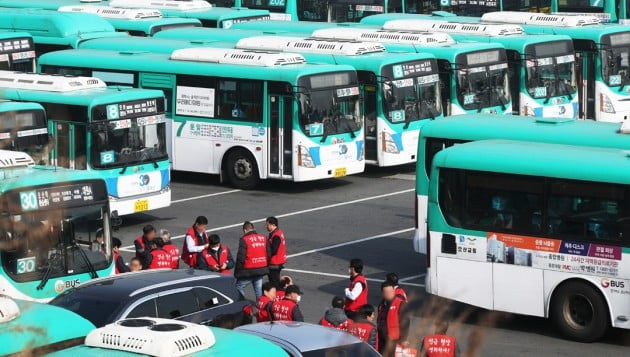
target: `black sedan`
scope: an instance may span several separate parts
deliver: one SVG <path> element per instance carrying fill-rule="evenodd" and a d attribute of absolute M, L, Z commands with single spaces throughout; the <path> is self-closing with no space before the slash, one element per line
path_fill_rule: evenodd
<path fill-rule="evenodd" d="M 98 328 L 124 318 L 151 317 L 177 319 L 202 324 L 211 324 L 213 319 L 218 316 L 244 316 L 249 312 L 252 304 L 241 297 L 235 286 L 235 281 L 233 277 L 206 271 L 188 269 L 190 270 L 151 270 L 121 274 L 89 281 L 56 297 L 50 304 L 70 310 L 89 320 Z"/>

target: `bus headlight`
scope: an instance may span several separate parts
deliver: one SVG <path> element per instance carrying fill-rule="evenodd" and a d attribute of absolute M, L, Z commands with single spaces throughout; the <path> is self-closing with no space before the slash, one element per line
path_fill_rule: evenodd
<path fill-rule="evenodd" d="M 396 154 L 400 153 L 400 151 L 398 147 L 391 134 L 387 132 L 383 132 L 382 135 L 382 150 L 387 153 L 391 153 Z"/>
<path fill-rule="evenodd" d="M 298 161 L 298 166 L 300 166 L 308 168 L 315 168 L 316 166 L 312 157 L 307 147 L 300 145 L 298 147 L 299 152 Z"/>
<path fill-rule="evenodd" d="M 600 112 L 613 114 L 616 113 L 612 102 L 608 96 L 604 94 L 600 94 Z"/>
<path fill-rule="evenodd" d="M 528 105 L 526 105 L 524 106 L 523 115 L 528 116 L 535 116 L 535 113 L 532 107 Z"/>

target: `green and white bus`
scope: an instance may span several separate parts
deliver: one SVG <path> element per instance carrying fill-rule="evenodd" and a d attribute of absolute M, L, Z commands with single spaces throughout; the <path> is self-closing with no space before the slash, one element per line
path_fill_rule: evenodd
<path fill-rule="evenodd" d="M 44 165 L 49 163 L 50 144 L 48 129 L 45 110 L 39 103 L 25 102 L 16 102 L 4 100 L 0 100 L 0 150 L 6 150 L 23 152 L 31 156 L 36 163 Z M 0 90 L 0 98 L 3 94 Z"/>
<path fill-rule="evenodd" d="M 125 77 L 125 84 L 143 88 L 161 89 L 166 94 L 170 156 L 175 170 L 219 174 L 233 185 L 240 188 L 254 188 L 260 179 L 273 178 L 300 182 L 337 177 L 363 172 L 365 164 L 365 152 L 363 131 L 364 119 L 362 114 L 356 70 L 346 65 L 306 65 L 303 56 L 293 53 L 275 53 L 204 47 L 179 49 L 170 54 L 149 53 L 145 51 L 127 52 L 82 49 L 50 53 L 39 58 L 42 72 L 57 74 L 77 74 L 97 76 L 108 82 Z"/>
<path fill-rule="evenodd" d="M 9 151 L 0 151 L 0 212 L 0 293 L 18 299 L 46 302 L 66 290 L 96 277 L 110 275 L 114 272 L 111 241 L 112 217 L 110 213 L 106 184 L 98 173 L 60 169 L 49 166 L 33 166 L 34 160 L 24 153 Z M 102 242 L 96 239 L 102 233 Z"/>
<path fill-rule="evenodd" d="M 418 144 L 418 156 L 416 178 L 416 230 L 414 236 L 414 249 L 420 253 L 426 253 L 428 198 L 430 176 L 430 169 L 435 155 L 440 151 L 451 146 L 478 140 L 499 139 L 562 144 L 569 145 L 579 145 L 589 147 L 605 147 L 619 149 L 630 149 L 630 135 L 620 132 L 620 124 L 578 120 L 566 118 L 543 118 L 521 117 L 502 118 L 486 115 L 462 115 L 428 123 L 423 127 Z"/>
<path fill-rule="evenodd" d="M 32 36 L 26 32 L 13 32 L 0 30 L 0 70 L 28 71 L 35 72 L 35 54 L 33 40 Z"/>
<path fill-rule="evenodd" d="M 127 36 L 126 34 L 115 31 L 114 27 L 107 21 L 94 14 L 86 14 L 64 13 L 49 10 L 0 8 L 0 31 L 29 33 L 32 37 L 37 56 L 47 52 L 63 49 L 75 48 L 82 42 L 94 38 Z"/>
<path fill-rule="evenodd" d="M 426 289 L 429 293 L 486 309 L 549 318 L 564 337 L 585 342 L 597 340 L 611 327 L 630 329 L 630 220 L 630 164 L 627 150 L 594 147 L 498 140 L 482 140 L 452 147 L 441 151 L 433 159 L 429 188 L 429 234 L 427 262 Z"/>
<path fill-rule="evenodd" d="M 375 30 L 365 29 L 365 35 L 354 33 L 350 34 L 352 39 L 339 35 L 341 41 L 371 41 L 378 42 L 391 52 L 408 52 L 434 56 L 437 61 L 442 105 L 444 116 L 469 113 L 481 113 L 512 114 L 511 96 L 509 87 L 507 55 L 503 46 L 495 43 L 455 43 L 449 35 L 434 33 L 416 34 L 400 32 L 385 33 Z M 286 23 L 279 21 L 261 21 L 243 25 L 247 30 L 239 28 L 224 32 L 213 31 L 206 29 L 177 29 L 164 31 L 155 37 L 162 38 L 209 41 L 210 39 L 226 41 L 234 41 L 253 36 L 292 36 L 301 37 L 310 36 L 311 40 L 331 40 L 339 28 L 339 34 L 348 34 L 342 26 L 337 27 L 333 24 L 328 24 L 296 22 L 291 24 L 291 32 L 286 32 Z M 325 36 L 311 36 L 312 31 L 317 28 L 330 29 Z M 349 56 L 348 63 L 357 62 Z"/>
<path fill-rule="evenodd" d="M 167 153 L 165 108 L 164 94 L 158 90 L 140 90 L 127 87 L 107 87 L 105 83 L 97 78 L 47 75 L 40 74 L 0 71 L 0 95 L 6 99 L 39 103 L 45 108 L 48 119 L 48 131 L 54 140 L 50 165 L 78 170 L 97 171 L 106 182 L 112 209 L 123 215 L 170 206 L 171 197 L 170 186 L 170 167 Z M 116 79 L 122 83 L 126 77 L 120 74 Z"/>
<path fill-rule="evenodd" d="M 433 56 L 413 53 L 387 53 L 380 44 L 370 42 L 321 40 L 292 37 L 264 36 L 227 36 L 231 35 L 241 35 L 242 31 L 230 31 L 202 28 L 190 36 L 192 42 L 163 39 L 142 39 L 123 41 L 114 41 L 100 40 L 87 42 L 83 48 L 118 50 L 140 50 L 161 53 L 171 53 L 174 47 L 184 48 L 199 47 L 199 41 L 206 41 L 207 46 L 234 48 L 249 50 L 280 52 L 299 52 L 308 62 L 351 65 L 357 72 L 358 76 L 360 96 L 363 100 L 361 111 L 365 116 L 365 155 L 366 163 L 382 166 L 392 166 L 416 162 L 418 134 L 423 123 L 428 120 L 442 117 L 439 81 L 436 62 Z M 235 41 L 226 43 L 214 40 Z"/>

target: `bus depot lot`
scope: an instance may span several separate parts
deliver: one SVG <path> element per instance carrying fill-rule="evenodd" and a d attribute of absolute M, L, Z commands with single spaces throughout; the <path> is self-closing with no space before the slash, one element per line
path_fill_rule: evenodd
<path fill-rule="evenodd" d="M 447 309 L 457 322 L 452 324 L 451 331 L 458 339 L 462 351 L 475 350 L 482 356 L 591 356 L 595 355 L 624 356 L 628 354 L 630 343 L 630 331 L 612 330 L 598 343 L 585 344 L 562 340 L 554 331 L 549 320 L 501 313 L 495 313 L 444 300 L 435 300 L 424 292 L 424 257 L 414 253 L 411 242 L 414 224 L 414 165 L 395 168 L 368 168 L 365 174 L 338 179 L 303 183 L 272 181 L 265 182 L 255 191 L 242 191 L 220 185 L 217 176 L 176 172 L 172 174 L 172 206 L 147 213 L 123 217 L 123 227 L 113 235 L 123 240 L 123 256 L 127 262 L 132 255 L 134 239 L 141 234 L 142 227 L 147 223 L 171 231 L 176 245 L 181 247 L 185 230 L 191 225 L 197 215 L 208 216 L 211 231 L 218 234 L 235 257 L 244 220 L 252 220 L 260 233 L 265 233 L 264 220 L 267 216 L 276 215 L 287 237 L 289 261 L 283 273 L 292 276 L 305 294 L 300 305 L 307 322 L 317 322 L 328 307 L 333 295 L 342 295 L 348 284 L 348 260 L 355 257 L 362 258 L 366 266 L 364 272 L 368 279 L 371 304 L 378 305 L 380 293 L 379 286 L 386 273 L 392 271 L 397 272 L 407 293 L 413 296 L 412 342 L 416 343 L 421 336 L 429 332 L 431 317 Z M 247 288 L 248 299 L 253 299 L 252 288 Z"/>

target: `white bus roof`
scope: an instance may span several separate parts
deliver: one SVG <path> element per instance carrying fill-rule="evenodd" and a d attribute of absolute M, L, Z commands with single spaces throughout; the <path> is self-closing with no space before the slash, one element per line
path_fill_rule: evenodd
<path fill-rule="evenodd" d="M 414 19 L 409 19 L 405 20 L 394 20 L 386 22 L 382 28 L 387 30 L 410 31 L 425 31 L 442 32 L 456 34 L 460 34 L 481 35 L 497 37 L 520 35 L 524 34 L 522 27 L 518 25 L 504 24 L 467 23 L 450 22 Z"/>
<path fill-rule="evenodd" d="M 69 92 L 77 90 L 96 88 L 106 88 L 106 83 L 96 77 L 65 76 L 45 74 L 41 74 L 7 71 L 0 71 L 0 88 L 53 91 L 54 92 Z"/>
<path fill-rule="evenodd" d="M 171 60 L 189 61 L 245 65 L 249 66 L 272 67 L 304 63 L 305 59 L 302 55 L 295 53 L 275 53 L 236 49 L 226 49 L 218 48 L 200 47 L 198 48 L 189 48 L 176 50 L 170 55 Z"/>
<path fill-rule="evenodd" d="M 455 42 L 451 36 L 445 33 L 435 32 L 390 31 L 388 30 L 376 30 L 356 28 L 350 28 L 334 27 L 325 29 L 315 30 L 310 36 L 314 38 L 321 38 L 343 40 L 372 41 L 382 43 L 390 43 L 420 45 L 443 44 L 451 44 Z"/>
<path fill-rule="evenodd" d="M 385 52 L 385 48 L 382 44 L 375 42 L 363 42 L 351 40 L 338 40 L 311 38 L 302 38 L 282 36 L 253 36 L 255 37 L 244 38 L 238 41 L 235 47 L 240 49 L 287 52 L 292 51 L 303 53 L 308 53 L 342 55 L 359 55 L 378 52 Z"/>
<path fill-rule="evenodd" d="M 75 12 L 96 14 L 97 15 L 104 18 L 125 19 L 133 20 L 134 19 L 157 18 L 161 18 L 162 14 L 159 10 L 153 9 L 132 9 L 118 8 L 107 6 L 81 5 L 75 6 L 62 6 L 56 11 L 65 12 Z"/>
<path fill-rule="evenodd" d="M 600 24 L 600 20 L 596 17 L 592 16 L 568 15 L 551 15 L 547 14 L 507 11 L 502 11 L 500 12 L 489 12 L 482 15 L 481 21 L 485 23 L 498 23 L 511 24 L 534 25 L 548 26 L 571 27 L 576 27 Z"/>
<path fill-rule="evenodd" d="M 4 150 L 0 150 L 0 168 L 2 169 L 22 167 L 33 166 L 35 163 L 32 157 L 26 153 L 14 151 Z"/>

